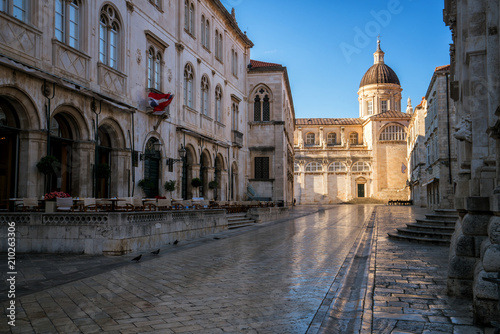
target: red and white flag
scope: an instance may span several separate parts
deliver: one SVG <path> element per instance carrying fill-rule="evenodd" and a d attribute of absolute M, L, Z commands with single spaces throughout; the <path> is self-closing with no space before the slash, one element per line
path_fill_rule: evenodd
<path fill-rule="evenodd" d="M 174 95 L 169 93 L 165 94 L 150 92 L 148 95 L 149 106 L 153 107 L 153 114 L 156 115 L 162 115 L 167 111 L 167 107 L 169 106 L 173 99 Z"/>

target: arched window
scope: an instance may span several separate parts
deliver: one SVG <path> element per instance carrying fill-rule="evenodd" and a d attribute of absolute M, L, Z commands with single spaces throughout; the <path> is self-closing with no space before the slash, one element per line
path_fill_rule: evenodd
<path fill-rule="evenodd" d="M 341 162 L 334 162 L 329 165 L 328 170 L 330 172 L 345 172 L 347 171 L 347 167 L 345 163 Z"/>
<path fill-rule="evenodd" d="M 162 63 L 161 56 L 160 52 L 156 51 L 154 47 L 150 47 L 148 51 L 148 59 L 147 63 L 148 69 L 148 74 L 147 78 L 148 82 L 148 88 L 153 88 L 161 91 L 161 69 Z"/>
<path fill-rule="evenodd" d="M 232 107 L 232 130 L 234 130 L 238 131 L 239 127 L 239 103 L 235 100 L 233 98 Z"/>
<path fill-rule="evenodd" d="M 336 144 L 336 133 L 328 133 L 327 136 L 327 145 L 332 146 Z"/>
<path fill-rule="evenodd" d="M 186 32 L 193 36 L 194 34 L 194 4 L 187 0 L 185 0 L 185 13 L 184 17 L 185 21 L 184 24 L 184 28 Z"/>
<path fill-rule="evenodd" d="M 382 131 L 379 137 L 380 141 L 405 141 L 406 139 L 406 132 L 404 127 L 403 126 L 394 124 L 395 125 L 390 125 L 385 127 Z"/>
<path fill-rule="evenodd" d="M 99 37 L 99 60 L 103 63 L 117 70 L 119 66 L 119 43 L 120 23 L 116 12 L 111 5 L 105 5 L 101 10 Z"/>
<path fill-rule="evenodd" d="M 322 165 L 321 163 L 316 162 L 312 162 L 308 164 L 307 164 L 305 168 L 305 171 L 308 172 L 321 172 L 323 170 Z"/>
<path fill-rule="evenodd" d="M 354 172 L 368 172 L 370 171 L 370 167 L 369 163 L 361 161 L 358 161 L 352 165 L 351 171 Z"/>
<path fill-rule="evenodd" d="M 268 89 L 260 88 L 255 96 L 254 103 L 254 121 L 270 121 L 270 100 L 269 96 L 270 94 Z"/>
<path fill-rule="evenodd" d="M 205 74 L 202 78 L 201 83 L 201 99 L 200 103 L 201 107 L 201 111 L 204 115 L 208 115 L 209 101 L 209 84 L 208 79 L 206 75 Z"/>
<path fill-rule="evenodd" d="M 223 44 L 222 33 L 220 33 L 216 28 L 215 35 L 215 56 L 218 61 L 221 62 L 223 61 Z"/>
<path fill-rule="evenodd" d="M 232 64 L 231 62 L 232 68 L 232 74 L 235 76 L 239 75 L 238 74 L 238 56 L 237 52 L 233 49 L 232 50 Z"/>
<path fill-rule="evenodd" d="M 77 0 L 70 1 L 70 2 L 62 0 L 55 0 L 55 38 L 61 42 L 66 44 L 76 49 L 80 49 L 80 23 L 81 3 Z"/>
<path fill-rule="evenodd" d="M 307 133 L 306 136 L 306 140 L 305 144 L 308 145 L 315 145 L 315 134 L 313 133 Z"/>
<path fill-rule="evenodd" d="M 215 91 L 215 102 L 216 100 L 215 109 L 216 115 L 215 120 L 221 123 L 222 123 L 222 89 L 220 85 L 217 85 Z"/>
<path fill-rule="evenodd" d="M 356 132 L 351 132 L 349 136 L 349 144 L 354 145 L 358 145 L 358 133 Z"/>
<path fill-rule="evenodd" d="M 184 72 L 184 105 L 189 106 L 187 107 L 193 108 L 193 89 L 194 73 L 191 64 L 186 64 Z"/>
<path fill-rule="evenodd" d="M 201 39 L 202 47 L 203 45 L 206 49 L 210 49 L 210 27 L 209 20 L 204 17 L 206 16 L 202 15 L 201 20 Z"/>

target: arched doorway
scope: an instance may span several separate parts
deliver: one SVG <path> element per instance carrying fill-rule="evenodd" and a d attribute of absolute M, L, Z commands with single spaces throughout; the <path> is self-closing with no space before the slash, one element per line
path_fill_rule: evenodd
<path fill-rule="evenodd" d="M 193 188 L 191 184 L 193 177 L 198 177 L 197 175 L 193 176 L 193 168 L 196 163 L 195 151 L 192 146 L 188 145 L 186 148 L 186 152 L 185 163 L 183 167 L 184 169 L 182 174 L 183 176 L 183 199 L 191 199 L 193 196 Z"/>
<path fill-rule="evenodd" d="M 208 184 L 210 180 L 209 179 L 209 169 L 211 165 L 210 160 L 210 156 L 208 152 L 209 151 L 204 150 L 201 155 L 200 160 L 200 180 L 202 181 L 202 185 L 199 190 L 200 197 L 202 197 L 206 199 L 208 198 L 208 193 L 209 189 Z"/>
<path fill-rule="evenodd" d="M 59 165 L 54 165 L 54 172 L 48 176 L 48 191 L 61 191 L 71 194 L 72 186 L 72 177 L 73 159 L 72 155 L 73 151 L 74 135 L 68 119 L 64 113 L 57 113 L 50 121 L 50 155 L 54 156 L 59 161 Z"/>
<path fill-rule="evenodd" d="M 233 162 L 231 167 L 230 180 L 230 198 L 233 202 L 238 200 L 238 166 L 236 162 Z"/>
<path fill-rule="evenodd" d="M 160 144 L 159 140 L 153 137 L 154 138 L 150 138 L 146 144 L 145 150 L 144 165 L 144 179 L 149 179 L 151 182 L 143 188 L 146 197 L 152 198 L 159 194 L 159 190 L 158 186 L 160 177 L 160 166 L 161 156 L 159 148 L 158 148 Z"/>
<path fill-rule="evenodd" d="M 111 163 L 111 156 L 112 146 L 111 137 L 106 126 L 100 126 L 98 132 L 98 144 L 97 151 L 98 149 L 96 177 L 97 178 L 96 185 L 97 189 L 96 190 L 97 197 L 101 198 L 106 197 L 110 197 L 110 173 L 113 169 Z"/>
<path fill-rule="evenodd" d="M 17 197 L 18 179 L 19 153 L 19 140 L 20 122 L 14 107 L 6 100 L 0 97 L 0 185 L 0 209 L 7 209 L 9 205 L 9 198 Z"/>
<path fill-rule="evenodd" d="M 217 200 L 221 200 L 222 198 L 222 178 L 223 162 L 223 158 L 221 154 L 218 154 L 215 160 L 215 166 L 214 181 L 216 181 L 217 185 L 215 189 L 214 190 L 214 199 Z"/>

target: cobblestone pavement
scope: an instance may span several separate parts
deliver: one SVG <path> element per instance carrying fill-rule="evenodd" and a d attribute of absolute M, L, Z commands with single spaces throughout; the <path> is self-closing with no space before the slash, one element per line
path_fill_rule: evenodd
<path fill-rule="evenodd" d="M 445 295 L 448 248 L 388 240 L 387 233 L 424 215 L 426 210 L 414 207 L 338 205 L 325 207 L 301 206 L 293 208 L 290 219 L 220 233 L 197 240 L 181 242 L 177 245 L 165 245 L 158 256 L 150 255 L 146 249 L 139 264 L 130 261 L 137 253 L 119 257 L 94 257 L 78 255 L 19 255 L 17 289 L 18 294 L 16 327 L 8 327 L 5 316 L 0 321 L 0 332 L 27 333 L 279 333 L 416 333 L 493 334 L 493 330 L 472 326 L 471 302 L 449 298 Z M 362 274 L 359 279 L 350 280 L 348 276 L 359 269 Z M 4 310 L 8 301 L 0 290 L 0 301 Z M 355 262 L 366 257 L 366 271 Z M 343 307 L 342 312 L 336 314 L 338 301 Z M 354 318 L 353 325 L 341 326 Z M 6 256 L 0 254 L 2 265 Z"/>
<path fill-rule="evenodd" d="M 493 334 L 493 329 L 472 326 L 472 310 L 471 301 L 457 299 L 446 296 L 446 287 L 449 247 L 422 244 L 391 240 L 387 237 L 387 233 L 414 221 L 418 217 L 424 217 L 425 209 L 411 207 L 379 206 L 376 211 L 375 233 L 376 239 L 372 246 L 368 291 L 363 318 L 363 332 L 382 333 L 452 333 L 456 334 L 489 333 Z"/>
<path fill-rule="evenodd" d="M 52 264 L 50 255 L 26 259 L 25 263 L 34 263 L 39 259 L 38 268 L 31 268 L 22 276 L 26 284 L 25 295 L 16 300 L 17 312 L 16 327 L 8 327 L 3 318 L 0 322 L 0 332 L 29 333 L 90 333 L 94 332 L 125 333 L 305 333 L 318 308 L 374 207 L 366 206 L 343 205 L 328 208 L 309 215 L 222 233 L 194 242 L 180 242 L 177 246 L 165 245 L 157 257 L 145 250 L 141 261 L 137 264 L 130 261 L 135 254 L 109 259 L 89 259 L 91 276 L 81 269 L 81 257 L 72 268 L 68 257 L 58 260 L 68 272 L 64 274 Z M 44 277 L 53 277 L 59 274 L 63 276 L 58 284 L 42 284 Z M 291 215 L 298 216 L 317 209 L 311 207 L 296 209 Z M 1 306 L 6 309 L 7 300 Z"/>

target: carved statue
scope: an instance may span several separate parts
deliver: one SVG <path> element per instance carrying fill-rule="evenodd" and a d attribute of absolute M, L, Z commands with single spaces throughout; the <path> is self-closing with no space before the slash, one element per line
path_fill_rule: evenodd
<path fill-rule="evenodd" d="M 466 141 L 471 143 L 472 141 L 471 123 L 470 116 L 465 116 L 467 117 L 462 118 L 455 128 L 456 131 L 454 135 L 455 138 L 461 141 Z"/>

